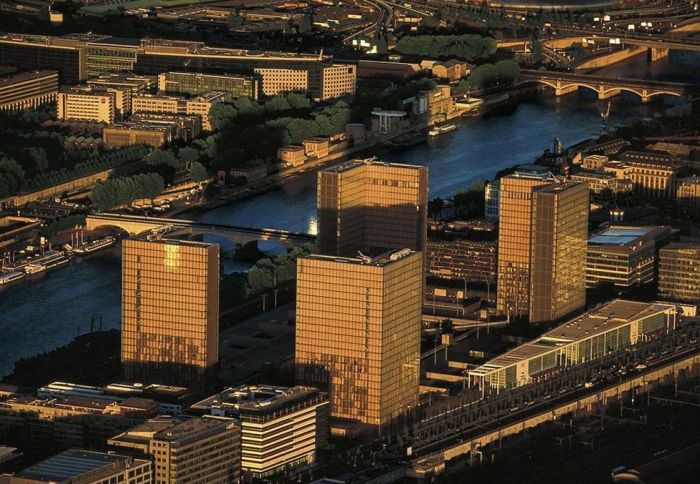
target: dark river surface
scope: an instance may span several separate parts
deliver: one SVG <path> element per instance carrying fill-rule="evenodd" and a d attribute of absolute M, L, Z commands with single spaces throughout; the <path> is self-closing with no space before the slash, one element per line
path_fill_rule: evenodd
<path fill-rule="evenodd" d="M 475 180 L 492 178 L 497 171 L 518 164 L 528 163 L 552 145 L 553 138 L 559 137 L 565 147 L 600 133 L 602 127 L 600 113 L 608 103 L 582 99 L 575 95 L 558 98 L 546 96 L 536 102 L 521 103 L 510 112 L 478 119 L 459 120 L 460 129 L 409 148 L 382 153 L 382 160 L 425 165 L 430 169 L 430 197 L 446 197 L 467 186 Z M 15 360 L 38 354 L 68 343 L 75 336 L 89 331 L 94 317 L 96 330 L 101 319 L 103 328 L 118 328 L 120 319 L 120 265 L 119 250 L 117 246 L 109 252 L 74 261 L 67 267 L 45 275 L 39 279 L 26 281 L 0 291 L 0 375 L 11 373 Z M 203 213 L 189 214 L 207 222 L 283 229 L 316 233 L 315 188 L 315 173 L 307 173 L 277 189 Z M 611 120 L 614 125 L 631 118 L 651 115 L 660 108 L 659 104 L 643 105 L 618 98 L 612 101 Z M 249 266 L 231 260 L 231 245 L 224 245 L 225 271 L 244 270 Z M 260 245 L 263 250 L 280 250 L 273 245 Z"/>

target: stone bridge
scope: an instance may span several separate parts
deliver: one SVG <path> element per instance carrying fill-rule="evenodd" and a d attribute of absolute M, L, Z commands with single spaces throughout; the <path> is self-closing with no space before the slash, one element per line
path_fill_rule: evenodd
<path fill-rule="evenodd" d="M 581 87 L 587 88 L 598 93 L 598 99 L 603 100 L 618 95 L 623 91 L 634 93 L 640 97 L 642 103 L 648 103 L 654 96 L 665 95 L 684 97 L 690 85 L 680 83 L 620 78 L 609 78 L 592 75 L 578 74 L 563 72 L 532 70 L 521 70 L 515 86 L 531 83 L 539 83 L 553 88 L 557 97 L 576 91 Z"/>
<path fill-rule="evenodd" d="M 119 228 L 133 236 L 159 227 L 168 226 L 187 229 L 194 235 L 213 234 L 227 239 L 236 244 L 245 245 L 252 242 L 270 240 L 288 248 L 316 242 L 316 237 L 310 234 L 291 232 L 277 229 L 240 227 L 217 224 L 210 224 L 187 220 L 104 213 L 96 213 L 86 216 L 86 229 L 91 230 L 106 226 Z"/>

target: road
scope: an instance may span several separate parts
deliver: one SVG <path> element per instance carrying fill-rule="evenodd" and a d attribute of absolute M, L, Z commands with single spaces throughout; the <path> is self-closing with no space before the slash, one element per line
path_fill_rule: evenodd
<path fill-rule="evenodd" d="M 379 13 L 379 17 L 372 23 L 370 25 L 343 38 L 343 42 L 347 44 L 352 42 L 352 40 L 364 36 L 372 36 L 377 31 L 382 28 L 387 28 L 390 26 L 393 19 L 393 9 L 389 4 L 382 0 L 356 0 L 360 3 L 364 3 L 376 9 Z"/>

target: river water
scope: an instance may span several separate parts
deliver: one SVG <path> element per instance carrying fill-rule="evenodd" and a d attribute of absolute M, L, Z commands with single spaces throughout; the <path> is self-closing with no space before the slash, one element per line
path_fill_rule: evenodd
<path fill-rule="evenodd" d="M 518 164 L 529 163 L 551 145 L 554 138 L 558 136 L 566 147 L 601 132 L 601 112 L 608 104 L 584 100 L 572 95 L 563 98 L 545 97 L 536 102 L 522 103 L 510 112 L 478 119 L 459 120 L 460 129 L 409 148 L 382 153 L 381 158 L 386 161 L 427 165 L 430 170 L 430 197 L 446 197 L 467 186 L 475 180 L 492 178 L 497 171 Z M 95 330 L 101 322 L 103 328 L 119 328 L 120 308 L 120 263 L 118 247 L 108 252 L 72 262 L 70 266 L 48 274 L 36 280 L 26 281 L 0 291 L 0 376 L 9 373 L 17 359 L 38 354 L 68 343 L 75 336 L 89 331 L 93 320 Z M 281 229 L 316 233 L 315 192 L 315 173 L 307 173 L 279 188 L 246 200 L 235 202 L 204 213 L 189 215 L 207 222 Z M 616 98 L 612 103 L 611 122 L 620 123 L 629 118 L 651 115 L 659 106 L 628 103 Z M 242 270 L 247 266 L 227 259 L 224 270 Z M 260 244 L 263 250 L 280 250 L 272 245 Z"/>

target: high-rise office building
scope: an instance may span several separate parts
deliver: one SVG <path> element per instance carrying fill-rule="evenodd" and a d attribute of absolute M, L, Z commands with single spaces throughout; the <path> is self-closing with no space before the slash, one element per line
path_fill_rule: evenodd
<path fill-rule="evenodd" d="M 148 456 L 153 462 L 153 483 L 158 484 L 187 483 L 200 484 L 236 484 L 240 482 L 241 464 L 241 431 L 239 423 L 235 419 L 219 417 L 200 417 L 185 419 L 160 417 L 135 427 L 108 440 L 108 445 L 118 449 L 121 453 L 129 450 L 140 456 Z"/>
<path fill-rule="evenodd" d="M 557 180 L 551 173 L 517 173 L 501 178 L 499 190 L 499 227 L 498 250 L 497 307 L 498 312 L 512 316 L 525 316 L 529 310 L 530 261 L 532 242 L 532 204 L 533 192 L 537 187 L 549 185 Z"/>
<path fill-rule="evenodd" d="M 215 376 L 218 359 L 219 271 L 219 245 L 215 244 L 169 238 L 155 234 L 124 240 L 122 259 L 122 315 L 121 358 L 125 378 L 134 381 L 146 381 L 201 389 L 211 384 Z"/>
<path fill-rule="evenodd" d="M 406 248 L 373 258 L 362 256 L 354 258 L 314 255 L 299 260 L 297 271 L 296 336 L 296 374 L 298 382 L 330 390 L 331 416 L 373 426 L 383 425 L 418 404 L 422 291 L 423 285 L 423 254 Z"/>
<path fill-rule="evenodd" d="M 659 298 L 694 303 L 700 302 L 700 244 L 671 244 L 661 249 L 659 255 Z"/>
<path fill-rule="evenodd" d="M 588 234 L 588 186 L 583 183 L 568 182 L 540 188 L 534 191 L 533 206 L 533 222 L 530 295 L 530 323 L 536 323 L 557 320 L 585 306 L 586 298 L 585 280 L 586 276 L 586 250 Z"/>
<path fill-rule="evenodd" d="M 319 252 L 329 255 L 354 256 L 358 250 L 380 253 L 388 249 L 406 248 L 423 251 L 426 247 L 427 229 L 428 168 L 419 166 L 378 162 L 371 160 L 355 160 L 333 168 L 319 172 L 317 202 L 319 221 Z"/>
<path fill-rule="evenodd" d="M 499 230 L 497 310 L 510 317 L 522 317 L 528 315 L 531 323 L 544 322 L 558 319 L 585 306 L 586 245 L 588 220 L 588 192 L 586 184 L 557 182 L 550 174 L 515 174 L 501 178 L 500 191 L 500 225 Z"/>

